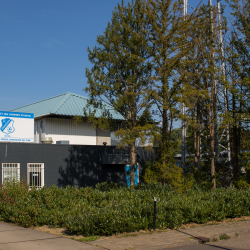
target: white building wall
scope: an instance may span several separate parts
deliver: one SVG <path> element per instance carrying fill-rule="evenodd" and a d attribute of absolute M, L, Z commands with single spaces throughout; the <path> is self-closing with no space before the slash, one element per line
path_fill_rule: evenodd
<path fill-rule="evenodd" d="M 45 133 L 44 136 L 48 137 L 52 137 L 53 143 L 54 144 L 56 144 L 56 141 L 69 141 L 69 144 L 84 145 L 96 145 L 96 129 L 94 129 L 91 123 L 87 122 L 82 123 L 77 125 L 74 124 L 72 119 L 53 118 L 49 118 L 47 117 L 43 119 L 43 128 Z M 40 120 L 37 120 L 39 126 L 39 124 Z"/>
<path fill-rule="evenodd" d="M 35 121 L 34 128 L 34 142 L 37 143 L 41 143 L 41 138 L 46 136 L 45 132 L 46 122 L 44 118 L 40 119 L 36 119 Z"/>
<path fill-rule="evenodd" d="M 35 120 L 34 125 L 34 142 L 37 143 L 38 143 L 37 138 L 37 132 L 38 134 L 37 127 L 37 123 Z"/>
<path fill-rule="evenodd" d="M 78 125 L 73 125 L 73 120 L 57 118 L 44 118 L 40 119 L 36 119 L 34 126 L 34 143 L 41 143 L 41 137 L 52 137 L 54 145 L 57 141 L 69 141 L 70 144 L 89 145 L 96 145 L 96 130 L 92 126 L 92 124 L 86 122 Z"/>

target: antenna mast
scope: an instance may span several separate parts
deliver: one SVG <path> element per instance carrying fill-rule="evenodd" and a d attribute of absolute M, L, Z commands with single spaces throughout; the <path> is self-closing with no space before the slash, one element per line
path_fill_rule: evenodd
<path fill-rule="evenodd" d="M 225 65 L 224 54 L 223 39 L 221 23 L 221 13 L 220 0 L 217 0 L 218 15 L 219 29 L 219 38 L 221 49 L 221 57 L 222 55 L 221 65 L 223 80 L 224 82 L 225 80 L 225 76 L 226 72 Z M 229 125 L 227 125 L 226 132 L 227 150 L 228 155 L 227 157 L 229 163 L 231 160 L 231 153 L 230 138 L 229 129 Z M 228 109 L 227 93 L 227 89 L 225 86 L 224 91 L 224 100 L 225 110 L 227 113 Z"/>

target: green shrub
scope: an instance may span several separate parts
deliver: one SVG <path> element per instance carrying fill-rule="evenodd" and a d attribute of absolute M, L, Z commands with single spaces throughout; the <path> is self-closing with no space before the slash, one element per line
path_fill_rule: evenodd
<path fill-rule="evenodd" d="M 118 189 L 124 187 L 124 185 L 112 182 L 109 183 L 105 182 L 101 182 L 103 183 L 99 183 L 95 186 L 97 190 L 102 191 L 110 191 L 116 189 Z"/>
<path fill-rule="evenodd" d="M 197 223 L 203 223 L 214 220 L 219 221 L 230 218 L 250 215 L 250 189 L 225 189 L 209 190 L 205 191 L 197 188 L 183 192 L 174 192 L 170 186 L 163 186 L 159 184 L 142 185 L 130 187 L 124 187 L 114 184 L 99 184 L 94 188 L 82 188 L 68 187 L 60 189 L 54 186 L 37 190 L 33 189 L 29 191 L 24 184 L 11 182 L 13 183 L 6 183 L 0 190 L 0 217 L 5 221 L 10 221 L 26 227 L 47 225 L 52 227 L 57 226 L 62 227 L 66 227 L 70 233 L 81 234 L 85 236 L 104 235 L 110 235 L 125 232 L 131 232 L 153 228 L 153 198 L 157 196 L 157 216 L 156 225 L 158 229 L 167 228 L 176 228 L 183 224 L 194 222 Z"/>

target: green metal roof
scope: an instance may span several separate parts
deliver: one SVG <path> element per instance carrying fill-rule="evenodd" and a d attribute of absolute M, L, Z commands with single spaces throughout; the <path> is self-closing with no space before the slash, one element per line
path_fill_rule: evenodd
<path fill-rule="evenodd" d="M 68 92 L 63 94 L 50 98 L 25 106 L 11 110 L 14 112 L 18 112 L 33 113 L 35 118 L 37 117 L 53 115 L 72 116 L 84 116 L 83 108 L 86 107 L 88 98 L 72 93 Z M 112 115 L 113 119 L 118 120 L 123 120 L 124 118 L 117 112 L 113 110 L 111 106 L 104 104 L 108 110 L 109 108 Z M 96 118 L 100 117 L 102 112 L 99 108 L 96 113 Z"/>

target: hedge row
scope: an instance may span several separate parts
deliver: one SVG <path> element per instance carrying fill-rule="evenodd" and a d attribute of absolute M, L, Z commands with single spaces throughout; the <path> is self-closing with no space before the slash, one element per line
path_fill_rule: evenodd
<path fill-rule="evenodd" d="M 23 185 L 19 183 L 8 183 L 0 191 L 0 216 L 5 221 L 10 221 L 26 227 L 31 226 L 40 226 L 44 225 L 53 226 L 66 227 L 69 232 L 76 234 L 82 234 L 86 236 L 97 235 L 110 235 L 118 233 L 149 229 L 153 227 L 153 198 L 157 196 L 157 219 L 156 224 L 157 228 L 174 228 L 190 222 L 203 223 L 214 220 L 220 221 L 224 219 L 250 215 L 250 189 L 243 190 L 231 189 L 219 189 L 212 191 L 192 190 L 181 193 L 174 192 L 168 187 L 163 187 L 159 185 L 155 185 L 134 187 L 120 187 L 116 185 L 112 188 L 108 185 L 104 184 L 97 185 L 97 188 L 80 188 L 68 187 L 59 189 L 55 187 L 45 188 L 38 190 L 34 189 L 30 191 Z"/>

